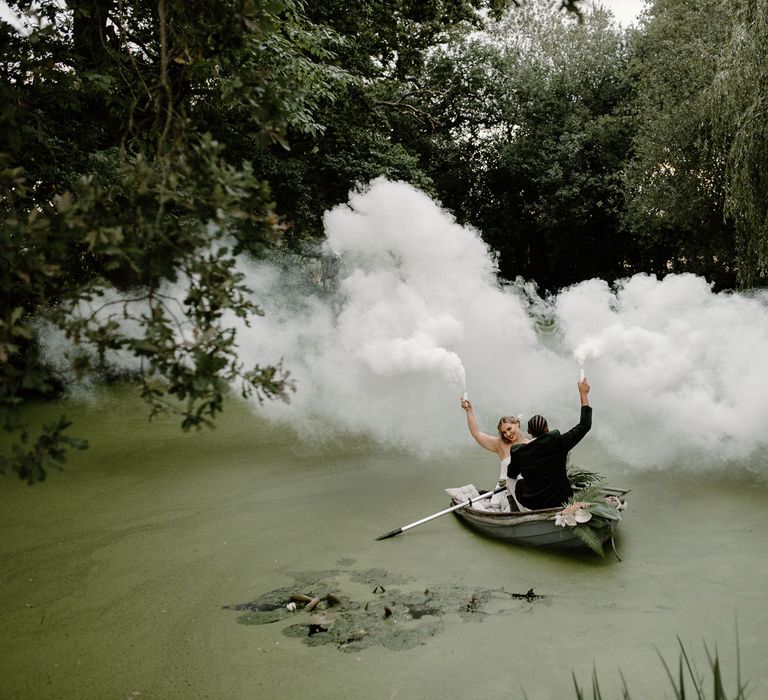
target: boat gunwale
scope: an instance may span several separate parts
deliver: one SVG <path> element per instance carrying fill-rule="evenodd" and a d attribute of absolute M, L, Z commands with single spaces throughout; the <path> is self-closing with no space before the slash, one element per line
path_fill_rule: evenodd
<path fill-rule="evenodd" d="M 490 511 L 467 506 L 454 511 L 458 515 L 470 515 L 481 518 L 498 519 L 506 519 L 512 521 L 510 524 L 533 522 L 542 522 L 555 519 L 553 517 L 563 509 L 561 508 L 550 508 L 531 511 L 517 512 Z"/>
<path fill-rule="evenodd" d="M 524 511 L 494 511 L 475 508 L 470 504 L 453 512 L 457 515 L 467 515 L 478 518 L 487 518 L 491 520 L 509 519 L 509 525 L 531 522 L 542 522 L 554 520 L 554 516 L 563 510 L 564 506 Z M 617 495 L 624 496 L 631 490 L 606 486 L 602 488 L 606 495 Z M 451 499 L 451 505 L 458 505 L 461 501 Z"/>

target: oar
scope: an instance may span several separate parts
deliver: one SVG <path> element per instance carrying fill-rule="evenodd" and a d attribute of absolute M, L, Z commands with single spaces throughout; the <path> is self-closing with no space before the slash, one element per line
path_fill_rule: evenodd
<path fill-rule="evenodd" d="M 488 498 L 506 489 L 506 486 L 498 486 L 493 490 L 480 495 L 478 497 L 470 498 L 456 505 L 412 523 L 401 527 L 397 529 L 375 538 L 376 540 L 380 540 L 395 536 L 405 531 L 449 513 L 467 506 L 471 506 L 475 502 Z"/>

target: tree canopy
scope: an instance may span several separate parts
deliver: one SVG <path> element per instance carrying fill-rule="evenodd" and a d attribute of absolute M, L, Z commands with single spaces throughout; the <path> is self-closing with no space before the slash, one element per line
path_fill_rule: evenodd
<path fill-rule="evenodd" d="M 337 34 L 310 22 L 293 0 L 208 3 L 81 1 L 67 3 L 41 2 L 24 33 L 3 24 L 2 87 L 4 94 L 2 165 L 2 322 L 0 340 L 3 379 L 0 414 L 5 429 L 20 428 L 22 446 L 15 449 L 10 466 L 30 482 L 45 477 L 44 444 L 50 457 L 60 460 L 66 420 L 46 429 L 30 449 L 31 438 L 19 422 L 19 406 L 28 394 L 49 394 L 60 381 L 55 370 L 41 362 L 34 339 L 41 318 L 61 328 L 80 350 L 69 358 L 77 371 L 103 363 L 107 352 L 124 351 L 137 358 L 142 393 L 154 413 L 170 408 L 181 413 L 184 428 L 206 424 L 220 411 L 227 386 L 238 381 L 242 392 L 269 398 L 285 397 L 292 384 L 286 374 L 277 366 L 242 367 L 234 351 L 235 336 L 223 317 L 230 313 L 245 319 L 261 310 L 250 300 L 235 261 L 242 251 L 256 255 L 279 240 L 283 227 L 274 211 L 268 185 L 245 159 L 230 154 L 208 127 L 212 121 L 238 118 L 243 137 L 262 144 L 283 141 L 289 128 L 311 135 L 323 130 L 313 112 L 345 79 L 345 72 L 328 62 Z M 178 284 L 184 292 L 180 301 L 168 295 L 168 284 Z M 13 3 L 21 11 L 27 3 Z"/>

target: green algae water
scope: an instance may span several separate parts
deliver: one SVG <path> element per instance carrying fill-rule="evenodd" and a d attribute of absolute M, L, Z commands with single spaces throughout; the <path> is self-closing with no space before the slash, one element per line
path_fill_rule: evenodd
<path fill-rule="evenodd" d="M 30 488 L 6 474 L 0 486 L 0 699 L 218 698 L 528 698 L 532 700 L 575 697 L 574 681 L 589 689 L 594 669 L 604 697 L 622 697 L 622 675 L 633 698 L 674 697 L 662 659 L 676 672 L 681 642 L 702 679 L 716 650 L 729 689 L 746 680 L 752 698 L 768 698 L 766 623 L 766 432 L 768 365 L 768 292 L 714 293 L 705 279 L 689 275 L 637 275 L 612 285 L 593 278 L 541 299 L 531 282 L 500 283 L 495 257 L 476 231 L 462 227 L 424 192 L 379 178 L 324 215 L 323 270 L 296 260 L 237 260 L 263 316 L 229 319 L 243 367 L 283 361 L 297 387 L 289 402 L 231 403 L 215 431 L 183 435 L 172 418 L 147 423 L 146 409 L 128 388 L 98 389 L 92 403 L 67 402 L 30 409 L 32 420 L 52 420 L 64 409 L 91 447 L 43 483 Z M 499 461 L 472 442 L 457 397 L 468 390 L 482 429 L 492 433 L 499 415 L 544 412 L 552 426 L 568 427 L 577 417 L 576 375 L 582 367 L 593 386 L 594 428 L 574 452 L 574 463 L 604 474 L 611 485 L 632 489 L 617 543 L 622 560 L 519 549 L 475 534 L 449 515 L 382 542 L 375 537 L 447 507 L 446 487 L 495 485 Z M 63 333 L 40 322 L 40 353 L 76 394 L 84 389 L 69 367 L 75 349 Z M 137 372 L 136 358 L 110 352 L 103 359 L 114 375 Z M 104 321 L 115 307 L 104 300 L 82 312 Z M 193 327 L 180 317 L 176 343 L 194 342 Z M 183 303 L 188 291 L 171 282 L 163 292 Z"/>
<path fill-rule="evenodd" d="M 450 514 L 386 541 L 374 537 L 447 507 L 443 488 L 468 484 L 492 486 L 499 469 L 492 456 L 470 444 L 446 458 L 417 458 L 352 436 L 318 445 L 255 418 L 245 405 L 232 401 L 215 430 L 184 435 L 171 418 L 148 423 L 145 408 L 127 387 L 100 391 L 96 402 L 40 406 L 31 411 L 37 419 L 65 412 L 76 421 L 73 434 L 89 439 L 90 450 L 72 454 L 64 472 L 52 472 L 45 483 L 29 487 L 7 473 L 0 481 L 0 697 L 17 700 L 227 698 L 575 698 L 572 675 L 588 687 L 595 668 L 604 697 L 620 697 L 622 673 L 634 698 L 673 697 L 660 655 L 676 670 L 680 638 L 704 678 L 709 673 L 704 646 L 718 651 L 728 689 L 737 686 L 737 634 L 741 674 L 754 698 L 768 697 L 766 496 L 767 485 L 745 475 L 720 478 L 679 471 L 635 473 L 607 458 L 589 437 L 577 448 L 579 461 L 606 475 L 611 484 L 631 489 L 617 544 L 622 561 L 590 554 L 567 556 L 509 546 L 474 534 Z M 310 612 L 283 607 L 292 593 L 339 599 L 331 608 L 323 598 L 312 629 Z M 259 602 L 275 602 L 272 610 L 258 611 Z M 456 430 L 464 430 L 463 415 L 456 415 Z"/>

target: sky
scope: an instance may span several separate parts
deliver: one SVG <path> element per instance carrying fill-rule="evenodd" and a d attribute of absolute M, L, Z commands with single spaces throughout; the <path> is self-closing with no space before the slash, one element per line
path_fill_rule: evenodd
<path fill-rule="evenodd" d="M 13 24 L 15 24 L 14 19 L 14 15 L 9 9 L 6 3 L 0 0 L 0 19 L 4 20 L 9 21 Z"/>
<path fill-rule="evenodd" d="M 601 4 L 611 10 L 611 11 L 620 23 L 625 26 L 634 23 L 637 18 L 646 5 L 646 0 L 592 0 L 596 4 Z"/>
<path fill-rule="evenodd" d="M 620 23 L 626 26 L 634 22 L 646 4 L 646 0 L 590 0 L 595 4 L 600 3 L 609 8 Z M 13 21 L 13 15 L 8 9 L 6 2 L 0 0 L 0 18 Z"/>

